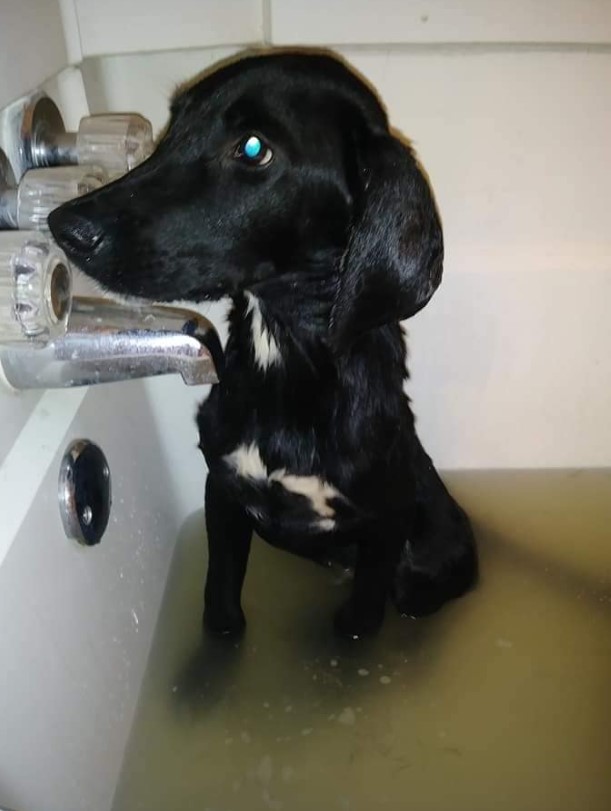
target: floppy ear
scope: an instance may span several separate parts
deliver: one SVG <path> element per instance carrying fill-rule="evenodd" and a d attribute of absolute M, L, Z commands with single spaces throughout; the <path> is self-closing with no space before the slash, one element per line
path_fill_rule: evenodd
<path fill-rule="evenodd" d="M 343 353 L 359 334 L 374 327 L 408 318 L 425 306 L 441 281 L 443 258 L 443 240 L 442 229 L 431 190 L 411 151 L 392 136 L 386 134 L 372 137 L 362 149 L 359 159 L 361 184 L 355 195 L 356 212 L 347 248 L 340 266 L 338 287 L 331 315 L 331 342 L 336 352 Z"/>

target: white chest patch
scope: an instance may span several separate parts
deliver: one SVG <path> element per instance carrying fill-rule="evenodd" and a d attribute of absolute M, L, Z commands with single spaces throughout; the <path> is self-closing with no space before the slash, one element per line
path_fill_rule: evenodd
<path fill-rule="evenodd" d="M 261 458 L 259 450 L 255 442 L 248 445 L 240 445 L 232 453 L 225 457 L 227 464 L 232 467 L 239 476 L 246 478 L 261 480 L 268 478 L 268 472 L 266 467 Z"/>
<path fill-rule="evenodd" d="M 263 461 L 258 446 L 254 443 L 238 446 L 235 451 L 225 457 L 226 462 L 239 476 L 262 482 L 277 483 L 288 491 L 305 497 L 309 500 L 311 508 L 321 518 L 316 523 L 320 529 L 330 531 L 335 527 L 335 511 L 329 502 L 335 498 L 342 498 L 341 493 L 331 484 L 325 480 L 315 475 L 303 476 L 289 473 L 284 469 L 269 470 Z"/>
<path fill-rule="evenodd" d="M 251 330 L 255 360 L 258 366 L 264 371 L 272 366 L 281 362 L 281 355 L 277 344 L 274 338 L 265 324 L 258 299 L 251 293 L 247 291 L 246 295 L 248 302 L 246 313 L 251 315 Z"/>

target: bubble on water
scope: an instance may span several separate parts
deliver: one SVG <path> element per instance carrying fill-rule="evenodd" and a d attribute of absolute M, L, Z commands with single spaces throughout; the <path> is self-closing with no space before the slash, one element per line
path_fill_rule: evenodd
<path fill-rule="evenodd" d="M 282 767 L 281 773 L 282 781 L 285 783 L 289 783 L 293 778 L 295 771 L 292 767 L 287 765 Z"/>
<path fill-rule="evenodd" d="M 390 684 L 392 679 L 388 676 L 384 675 L 382 676 L 381 676 L 379 680 L 381 684 L 386 685 Z"/>
<path fill-rule="evenodd" d="M 513 647 L 513 642 L 507 639 L 500 637 L 496 639 L 496 646 L 503 649 L 508 649 Z"/>
<path fill-rule="evenodd" d="M 356 716 L 354 710 L 350 707 L 345 707 L 342 711 L 338 717 L 339 723 L 346 725 L 354 725 L 356 721 Z"/>
<path fill-rule="evenodd" d="M 358 671 L 358 675 L 362 677 L 365 677 L 369 675 L 369 670 L 368 670 L 364 668 L 360 668 Z"/>
<path fill-rule="evenodd" d="M 262 798 L 267 807 L 268 807 L 274 811 L 282 811 L 284 806 L 283 802 L 277 799 L 272 798 L 267 788 L 262 793 Z"/>
<path fill-rule="evenodd" d="M 273 762 L 270 755 L 265 755 L 258 764 L 256 771 L 257 778 L 263 783 L 268 784 L 272 780 L 273 774 Z"/>

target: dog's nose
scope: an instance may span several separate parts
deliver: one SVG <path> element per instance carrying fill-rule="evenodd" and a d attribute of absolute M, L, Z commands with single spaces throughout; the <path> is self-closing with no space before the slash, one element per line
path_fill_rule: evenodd
<path fill-rule="evenodd" d="M 102 245 L 105 235 L 102 227 L 85 216 L 76 212 L 65 206 L 61 206 L 50 213 L 48 220 L 48 225 L 55 240 L 69 255 L 84 256 L 92 253 Z"/>

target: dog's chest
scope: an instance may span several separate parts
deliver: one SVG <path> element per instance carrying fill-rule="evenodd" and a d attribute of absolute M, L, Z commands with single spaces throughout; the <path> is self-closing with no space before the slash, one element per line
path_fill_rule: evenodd
<path fill-rule="evenodd" d="M 242 502 L 254 519 L 262 524 L 301 530 L 308 532 L 331 532 L 337 530 L 348 505 L 348 501 L 335 484 L 322 475 L 313 473 L 304 474 L 292 472 L 290 468 L 268 464 L 261 449 L 256 442 L 239 443 L 230 453 L 223 456 L 222 463 L 226 473 L 234 482 L 240 491 Z"/>
<path fill-rule="evenodd" d="M 334 410 L 335 395 L 331 382 L 303 367 L 303 359 L 296 358 L 290 344 L 279 335 L 273 338 L 256 299 L 250 295 L 248 307 L 235 314 L 226 353 L 227 364 L 222 385 L 215 387 L 199 415 L 200 437 L 209 465 L 219 473 L 261 530 L 265 528 L 282 536 L 333 533 L 345 529 L 354 518 L 356 511 L 349 497 L 350 482 L 340 479 L 346 471 L 337 464 L 341 456 L 337 448 L 340 432 Z"/>

